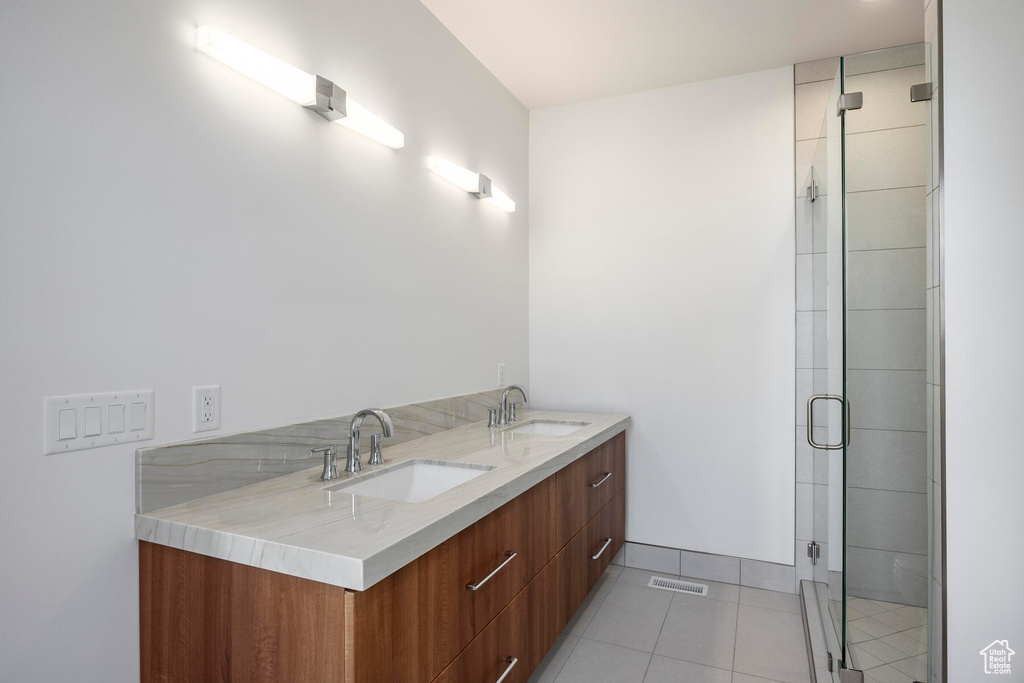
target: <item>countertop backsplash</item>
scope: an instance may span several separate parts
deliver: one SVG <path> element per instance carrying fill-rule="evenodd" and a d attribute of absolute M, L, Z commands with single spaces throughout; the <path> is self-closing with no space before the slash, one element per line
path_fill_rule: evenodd
<path fill-rule="evenodd" d="M 138 449 L 136 455 L 137 471 L 136 512 L 144 513 L 300 471 L 322 464 L 322 454 L 311 455 L 310 448 L 333 444 L 338 446 L 339 465 L 344 462 L 350 424 L 353 414 L 332 418 L 190 442 Z M 498 406 L 501 389 L 384 408 L 394 421 L 394 436 L 385 441 L 386 447 L 487 419 L 488 409 Z M 378 432 L 369 421 L 363 431 L 364 451 L 368 453 L 370 434 Z"/>

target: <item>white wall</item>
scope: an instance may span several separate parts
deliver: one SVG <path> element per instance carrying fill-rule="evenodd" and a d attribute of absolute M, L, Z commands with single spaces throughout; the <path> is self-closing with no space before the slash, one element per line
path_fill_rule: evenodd
<path fill-rule="evenodd" d="M 945 279 L 946 495 L 948 646 L 949 680 L 953 682 L 984 679 L 980 651 L 995 639 L 1006 639 L 1017 654 L 1012 660 L 1013 676 L 1001 678 L 1020 680 L 1024 677 L 1024 589 L 1020 579 L 1024 564 L 1024 506 L 1020 496 L 1024 477 L 1024 455 L 1019 444 L 1020 388 L 1024 383 L 1024 362 L 1021 357 L 1024 322 L 1022 258 L 1024 243 L 1020 186 L 1024 185 L 1021 151 L 1024 147 L 1024 91 L 1006 84 L 1016 82 L 1024 65 L 1024 4 L 1002 0 L 943 0 L 945 143 L 944 181 Z"/>
<path fill-rule="evenodd" d="M 530 383 L 534 405 L 631 413 L 635 419 L 628 443 L 627 540 L 789 564 L 794 564 L 794 246 L 793 72 L 788 68 L 530 112 Z"/>
<path fill-rule="evenodd" d="M 510 381 L 527 379 L 528 112 L 415 0 L 252 2 L 182 0 L 171 2 L 5 0 L 0 11 L 0 436 L 0 681 L 129 681 L 138 679 L 137 559 L 133 537 L 134 453 L 130 446 L 43 457 L 43 396 L 138 388 L 156 389 L 156 444 L 189 439 L 192 385 L 223 385 L 223 433 L 311 419 L 363 408 L 494 388 L 497 362 L 506 362 Z M 407 147 L 393 151 L 328 123 L 194 50 L 194 26 L 216 25 L 304 69 L 323 73 L 406 134 Z M 489 174 L 520 206 L 512 216 L 476 200 L 425 170 L 431 153 Z"/>

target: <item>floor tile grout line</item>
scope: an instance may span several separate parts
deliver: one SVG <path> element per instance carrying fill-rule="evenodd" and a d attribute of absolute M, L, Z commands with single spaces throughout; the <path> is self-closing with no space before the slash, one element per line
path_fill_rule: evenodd
<path fill-rule="evenodd" d="M 574 636 L 569 633 L 570 637 L 575 637 L 576 641 L 569 649 L 569 651 L 556 672 L 555 671 L 554 675 L 552 679 L 554 682 L 558 677 L 565 666 L 568 663 L 569 659 L 581 640 L 582 640 L 582 636 Z"/>
<path fill-rule="evenodd" d="M 655 653 L 629 646 L 597 639 L 592 637 L 585 638 L 581 636 L 580 640 L 586 640 L 589 642 L 601 645 L 609 645 L 615 647 L 626 649 L 645 654 L 652 655 Z"/>
<path fill-rule="evenodd" d="M 652 657 L 657 656 L 679 662 L 685 662 L 685 663 L 712 669 L 719 671 L 723 671 L 732 672 L 732 669 L 728 669 L 676 656 L 651 652 Z M 587 639 L 593 642 L 597 642 L 603 645 L 607 644 L 639 652 L 645 651 L 612 643 L 606 643 L 603 641 L 595 641 L 592 639 Z M 773 679 L 765 679 L 768 680 L 775 680 Z"/>
<path fill-rule="evenodd" d="M 738 646 L 738 627 L 740 616 L 739 603 L 737 603 L 736 620 L 734 627 L 734 643 L 732 661 L 732 667 L 733 675 L 730 679 L 734 678 L 736 670 L 736 654 Z M 741 563 L 740 574 L 740 578 L 742 581 L 742 565 Z M 740 594 L 740 599 L 742 596 L 742 587 L 741 585 Z"/>
<path fill-rule="evenodd" d="M 646 668 L 642 677 L 640 680 L 640 683 L 646 682 L 647 674 L 649 673 L 651 664 L 653 660 L 654 653 L 652 652 L 649 656 Z"/>
<path fill-rule="evenodd" d="M 911 660 L 917 661 L 915 656 L 909 656 L 904 658 L 890 661 L 883 661 L 883 663 L 875 667 L 869 667 L 866 671 L 873 669 L 880 668 L 883 666 L 892 665 L 902 662 L 906 661 Z"/>
<path fill-rule="evenodd" d="M 645 671 L 643 680 L 645 680 L 650 669 L 651 664 L 653 661 L 653 657 L 661 638 L 667 618 L 671 610 L 677 596 L 676 595 L 672 595 L 660 628 L 657 638 L 655 639 L 654 650 L 653 649 L 648 664 L 647 668 Z"/>
<path fill-rule="evenodd" d="M 597 603 L 593 614 L 587 624 L 583 629 L 578 638 L 583 639 L 584 634 L 589 628 L 589 627 L 597 613 L 600 609 L 604 602 L 607 598 L 611 591 L 610 587 L 608 591 L 605 595 L 598 604 Z M 615 579 L 611 581 L 612 588 L 614 585 L 618 581 L 618 574 Z M 592 592 L 599 590 L 598 586 L 596 584 L 593 590 L 592 588 Z M 578 644 L 578 640 L 575 646 L 573 646 L 573 651 Z M 581 606 L 579 609 L 586 609 Z M 574 635 L 573 633 L 569 635 Z M 572 616 L 575 617 L 575 614 Z"/>

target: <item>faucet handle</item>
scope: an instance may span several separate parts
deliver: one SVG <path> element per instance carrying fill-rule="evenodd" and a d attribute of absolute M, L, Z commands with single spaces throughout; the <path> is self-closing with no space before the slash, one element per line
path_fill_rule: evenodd
<path fill-rule="evenodd" d="M 510 402 L 509 407 L 508 424 L 515 424 L 517 421 L 516 413 L 517 409 L 517 402 Z"/>
<path fill-rule="evenodd" d="M 384 465 L 384 460 L 382 456 L 382 441 L 385 436 L 381 433 L 371 435 L 371 452 L 368 464 L 372 466 L 375 465 Z"/>
<path fill-rule="evenodd" d="M 495 429 L 498 425 L 498 409 L 494 408 L 490 408 L 488 411 L 488 428 Z"/>
<path fill-rule="evenodd" d="M 324 453 L 324 467 L 321 476 L 321 480 L 328 481 L 339 477 L 336 458 L 337 452 L 337 445 L 329 445 L 331 446 L 320 447 L 311 449 L 311 454 Z"/>

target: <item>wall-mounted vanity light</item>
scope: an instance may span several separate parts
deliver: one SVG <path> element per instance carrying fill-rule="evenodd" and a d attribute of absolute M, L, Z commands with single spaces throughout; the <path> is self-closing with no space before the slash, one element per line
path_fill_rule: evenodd
<path fill-rule="evenodd" d="M 515 211 L 515 202 L 493 184 L 489 178 L 482 174 L 465 169 L 439 157 L 428 157 L 428 168 L 455 185 L 485 201 L 510 213 Z"/>
<path fill-rule="evenodd" d="M 332 121 L 392 148 L 404 147 L 404 135 L 399 131 L 348 97 L 345 91 L 324 77 L 307 73 L 275 58 L 213 27 L 203 25 L 197 29 L 197 49 L 231 67 L 246 76 Z"/>

